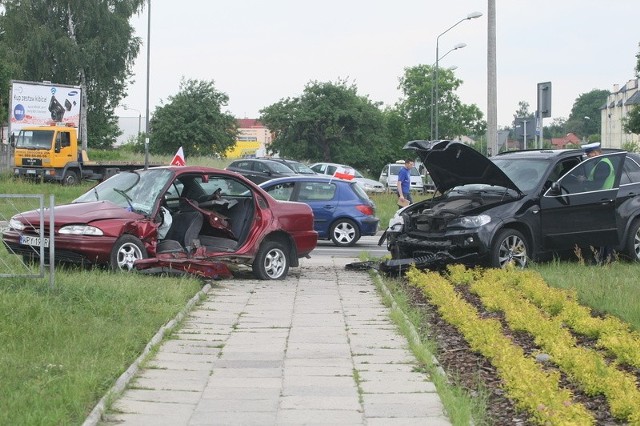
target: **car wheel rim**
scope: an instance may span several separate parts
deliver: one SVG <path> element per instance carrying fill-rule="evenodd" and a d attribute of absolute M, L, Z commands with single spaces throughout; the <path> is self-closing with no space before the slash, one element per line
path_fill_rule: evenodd
<path fill-rule="evenodd" d="M 339 224 L 335 227 L 334 232 L 334 237 L 336 241 L 342 244 L 349 244 L 355 237 L 355 228 L 348 223 L 344 222 Z"/>
<path fill-rule="evenodd" d="M 138 246 L 132 243 L 128 243 L 121 246 L 118 252 L 117 261 L 118 268 L 121 270 L 126 270 L 130 271 L 133 267 L 134 261 L 142 258 L 142 253 Z"/>
<path fill-rule="evenodd" d="M 526 246 L 523 240 L 515 235 L 511 235 L 503 240 L 500 246 L 498 256 L 498 262 L 501 268 L 511 264 L 523 269 L 526 266 L 527 258 Z"/>
<path fill-rule="evenodd" d="M 640 260 L 640 229 L 639 227 L 635 234 L 634 241 L 634 247 L 635 255 L 637 260 Z"/>
<path fill-rule="evenodd" d="M 286 267 L 286 258 L 284 254 L 281 250 L 277 249 L 271 249 L 267 254 L 264 261 L 264 269 L 269 278 L 276 279 L 282 276 Z"/>

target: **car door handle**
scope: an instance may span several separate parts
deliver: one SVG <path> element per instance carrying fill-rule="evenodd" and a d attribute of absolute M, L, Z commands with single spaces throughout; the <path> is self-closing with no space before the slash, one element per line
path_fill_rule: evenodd
<path fill-rule="evenodd" d="M 613 200 L 611 199 L 604 199 L 602 200 L 601 201 L 601 205 L 607 205 L 613 203 Z"/>
<path fill-rule="evenodd" d="M 334 210 L 335 208 L 334 206 L 330 205 L 326 205 L 325 204 L 324 209 L 329 210 Z"/>

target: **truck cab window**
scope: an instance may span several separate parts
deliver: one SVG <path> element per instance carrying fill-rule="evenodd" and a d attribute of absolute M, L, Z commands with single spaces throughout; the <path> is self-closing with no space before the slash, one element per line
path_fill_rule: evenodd
<path fill-rule="evenodd" d="M 61 148 L 69 147 L 71 144 L 70 132 L 62 132 L 58 134 L 58 135 Z"/>

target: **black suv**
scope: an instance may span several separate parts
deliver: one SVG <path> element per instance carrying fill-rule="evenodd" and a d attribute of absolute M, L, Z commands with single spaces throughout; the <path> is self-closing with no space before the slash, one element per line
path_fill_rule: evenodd
<path fill-rule="evenodd" d="M 608 150 L 602 155 L 587 159 L 581 149 L 511 151 L 489 158 L 462 143 L 447 141 L 411 141 L 404 148 L 411 149 L 422 159 L 434 182 L 437 196 L 401 209 L 391 220 L 385 235 L 393 259 L 411 259 L 426 266 L 456 263 L 502 267 L 513 263 L 523 268 L 529 259 L 536 259 L 548 254 L 574 249 L 606 246 L 623 253 L 635 261 L 640 261 L 640 155 L 619 150 Z M 598 175 L 601 161 L 611 165 L 609 179 Z"/>
<path fill-rule="evenodd" d="M 274 178 L 290 176 L 297 174 L 293 170 L 286 165 L 279 162 L 268 159 L 242 159 L 240 160 L 235 160 L 226 167 L 226 170 L 234 171 L 242 175 L 257 184 L 267 181 Z"/>

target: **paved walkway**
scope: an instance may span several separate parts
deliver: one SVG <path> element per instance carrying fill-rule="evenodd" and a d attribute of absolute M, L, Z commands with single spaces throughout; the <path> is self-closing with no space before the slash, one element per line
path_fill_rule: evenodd
<path fill-rule="evenodd" d="M 314 424 L 349 425 L 449 425 L 440 400 L 432 383 L 421 373 L 414 371 L 415 359 L 408 349 L 406 339 L 397 332 L 367 273 L 345 270 L 344 265 L 354 260 L 337 258 L 328 262 L 302 258 L 300 268 L 293 268 L 287 280 L 271 282 L 248 279 L 217 281 L 204 302 L 196 307 L 171 339 L 165 341 L 145 369 L 141 370 L 128 390 L 115 403 L 106 417 L 106 424 L 157 425 L 291 425 Z"/>

